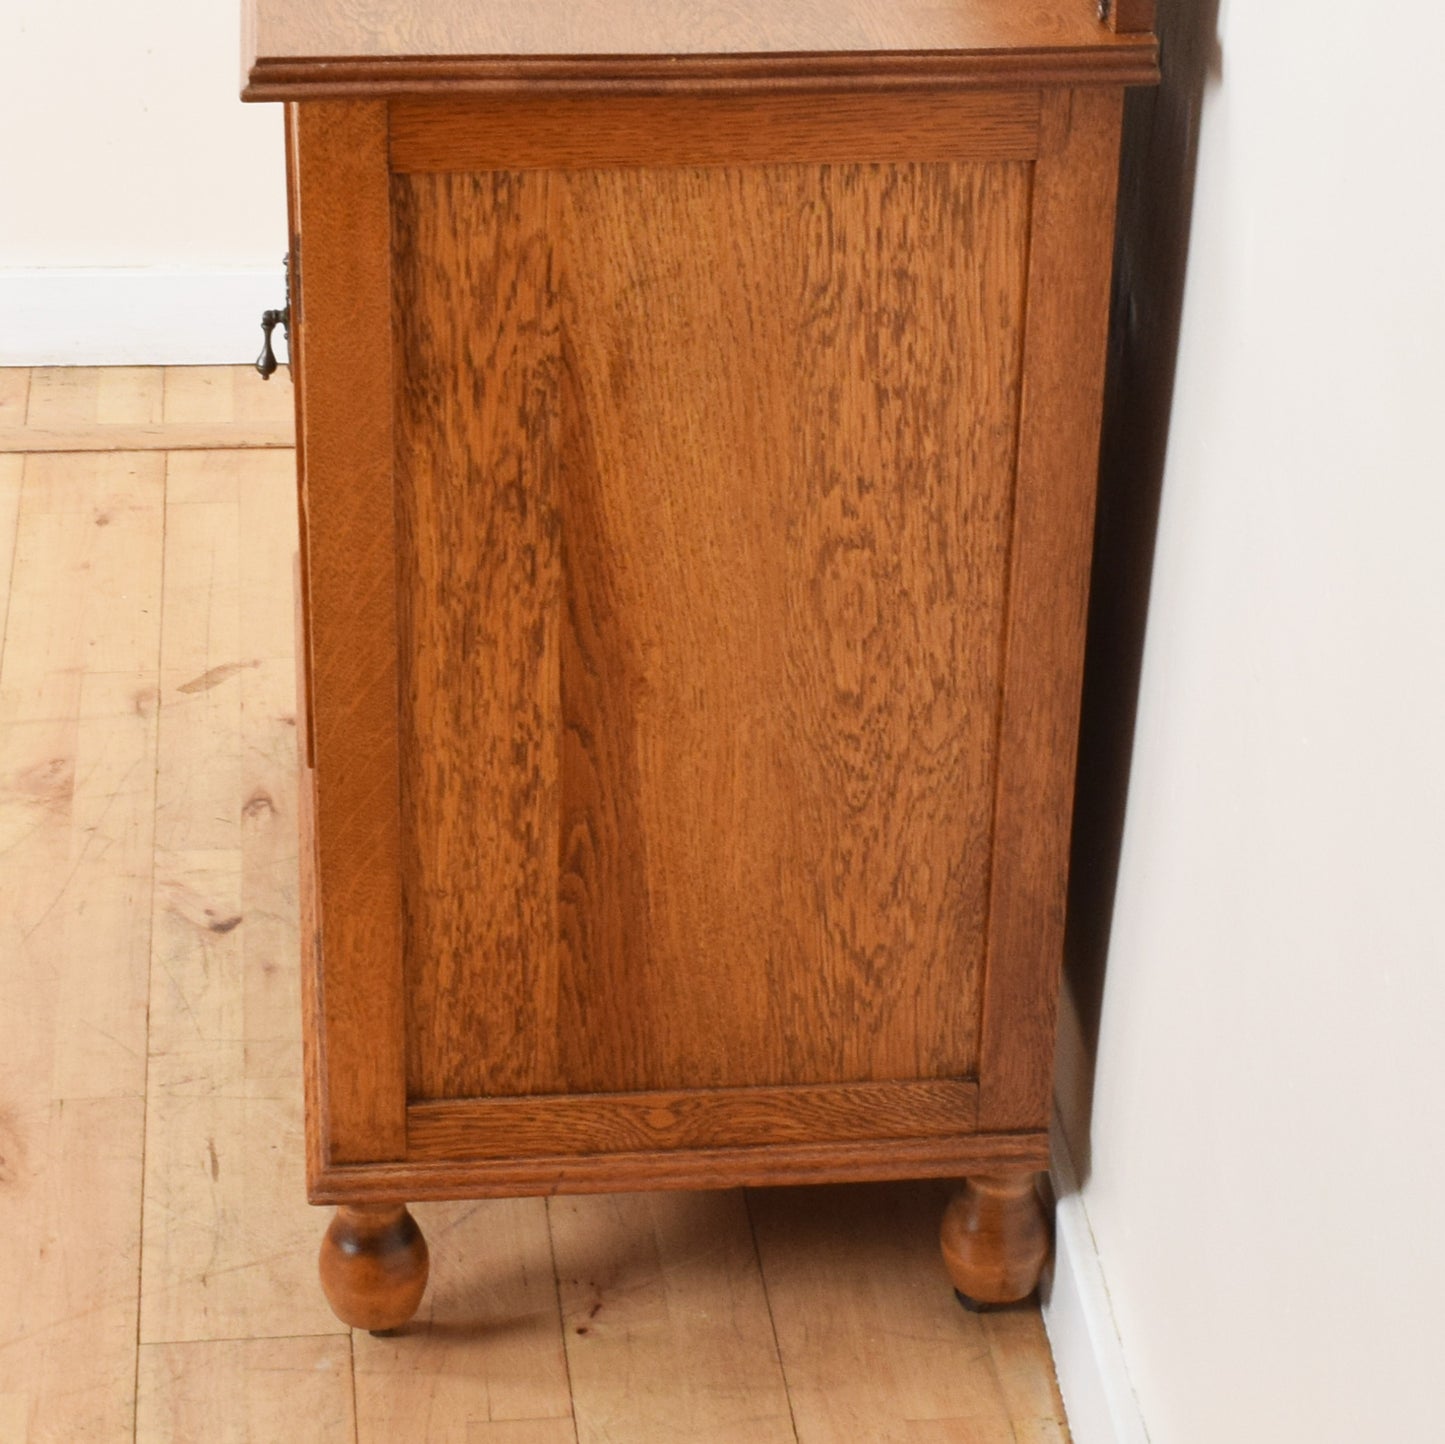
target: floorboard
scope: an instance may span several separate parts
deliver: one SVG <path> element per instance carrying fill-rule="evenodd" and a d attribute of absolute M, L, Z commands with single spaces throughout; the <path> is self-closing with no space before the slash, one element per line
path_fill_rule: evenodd
<path fill-rule="evenodd" d="M 27 458 L 15 509 L 5 648 L 0 671 L 0 1230 L 0 1294 L 7 1302 L 0 1334 L 0 1415 L 10 1439 L 81 1440 L 129 1437 L 133 1424 L 145 1074 L 146 1001 L 153 846 L 163 469 L 158 457 L 132 462 L 102 458 Z"/>
<path fill-rule="evenodd" d="M 781 1444 L 794 1439 L 788 1398 L 741 1192 L 608 1195 L 551 1199 L 549 1208 L 579 1444 L 652 1444 L 656 1441 L 751 1441 L 755 1444 Z"/>

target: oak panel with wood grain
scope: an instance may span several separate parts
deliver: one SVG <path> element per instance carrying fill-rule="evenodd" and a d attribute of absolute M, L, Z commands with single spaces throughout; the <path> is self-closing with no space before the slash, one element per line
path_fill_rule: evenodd
<path fill-rule="evenodd" d="M 401 963 L 394 490 L 392 460 L 391 262 L 384 103 L 337 101 L 297 108 L 295 116 L 296 217 L 304 251 L 298 304 L 305 319 L 306 361 L 299 439 L 304 455 L 302 526 L 310 668 L 310 723 L 315 752 L 313 805 L 319 941 L 326 981 L 316 997 L 322 1028 L 317 1055 L 327 1107 L 323 1122 L 332 1159 L 399 1157 L 404 1153 L 405 1063 Z"/>
<path fill-rule="evenodd" d="M 968 161 L 1033 158 L 1037 151 L 1041 97 L 1037 91 L 989 93 L 839 94 L 823 105 L 807 95 L 767 94 L 746 101 L 707 95 L 644 95 L 626 98 L 544 95 L 509 98 L 446 100 L 403 97 L 390 103 L 390 163 L 395 172 L 549 169 L 569 170 L 687 165 L 798 164 L 813 162 Z"/>
<path fill-rule="evenodd" d="M 992 878 L 988 980 L 984 1007 L 980 1128 L 1037 1127 L 1050 1117 L 1056 1002 L 1060 971 L 1097 466 L 1122 94 L 1102 91 L 1054 94 L 1046 99 L 1045 128 L 1063 143 L 1036 166 L 1013 553 L 1007 662 L 1002 682 L 996 850 L 1007 863 Z"/>
<path fill-rule="evenodd" d="M 529 1155 L 598 1153 L 833 1140 L 840 1141 L 956 1135 L 973 1127 L 979 1091 L 973 1081 L 945 1081 L 766 1088 L 465 1100 L 413 1105 L 408 1111 L 408 1143 L 410 1159 L 503 1159 Z"/>
<path fill-rule="evenodd" d="M 549 218 L 550 176 L 420 177 L 395 184 L 397 403 L 397 557 L 403 898 L 409 1092 L 419 1098 L 562 1091 L 568 1086 L 558 1056 L 557 1022 L 563 586 L 558 492 L 560 329 Z"/>
<path fill-rule="evenodd" d="M 415 1099 L 967 1077 L 976 1067 L 1026 257 L 1029 167 L 1001 164 L 397 176 L 398 478 L 402 663 L 402 773 L 410 1088 Z"/>

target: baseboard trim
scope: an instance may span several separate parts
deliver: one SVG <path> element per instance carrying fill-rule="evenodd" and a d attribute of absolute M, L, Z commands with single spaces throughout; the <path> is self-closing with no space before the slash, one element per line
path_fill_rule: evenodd
<path fill-rule="evenodd" d="M 264 267 L 216 268 L 48 268 L 0 270 L 0 366 L 91 365 L 237 364 L 253 360 L 261 347 L 260 311 L 283 305 L 285 282 L 281 264 Z"/>
<path fill-rule="evenodd" d="M 1078 1444 L 1148 1444 L 1148 1433 L 1134 1392 L 1103 1271 L 1067 1142 L 1056 1122 L 1051 1135 L 1052 1156 L 1050 1178 L 1057 1203 L 1055 1249 L 1050 1270 L 1041 1287 L 1042 1310 L 1073 1440 Z"/>

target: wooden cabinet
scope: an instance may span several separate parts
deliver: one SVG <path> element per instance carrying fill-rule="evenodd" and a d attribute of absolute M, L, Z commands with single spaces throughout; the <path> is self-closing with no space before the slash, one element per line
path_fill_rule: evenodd
<path fill-rule="evenodd" d="M 304 583 L 309 1181 L 313 1200 L 339 1204 L 322 1269 L 341 1316 L 374 1329 L 400 1323 L 420 1298 L 426 1250 L 403 1204 L 416 1198 L 964 1175 L 944 1249 L 963 1293 L 997 1301 L 1032 1288 L 1044 1237 L 1030 1180 L 1044 1165 L 1123 87 L 1154 78 L 1153 37 L 1109 28 L 1087 0 L 950 0 L 540 5 L 253 0 L 248 98 L 287 100 Z"/>

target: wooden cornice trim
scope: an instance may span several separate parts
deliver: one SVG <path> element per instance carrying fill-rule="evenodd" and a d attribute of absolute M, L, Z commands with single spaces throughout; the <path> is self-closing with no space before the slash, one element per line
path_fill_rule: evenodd
<path fill-rule="evenodd" d="M 767 92 L 819 92 L 867 89 L 946 89 L 1152 85 L 1159 79 L 1157 43 L 1147 32 L 1124 42 L 1095 47 L 973 52 L 859 53 L 820 55 L 584 57 L 384 57 L 258 59 L 251 65 L 242 98 L 251 101 L 432 94 L 663 94 L 673 92 L 746 95 Z"/>

